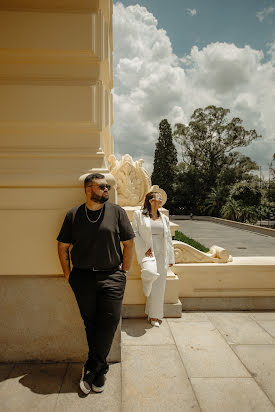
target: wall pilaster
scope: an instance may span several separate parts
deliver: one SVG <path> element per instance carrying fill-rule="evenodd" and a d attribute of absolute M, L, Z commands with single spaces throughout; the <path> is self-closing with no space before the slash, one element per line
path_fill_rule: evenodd
<path fill-rule="evenodd" d="M 68 0 L 64 1 L 46 0 L 3 0 L 0 5 L 0 196 L 1 250 L 4 258 L 0 266 L 0 273 L 4 275 L 35 274 L 60 274 L 60 268 L 56 253 L 55 239 L 66 210 L 84 201 L 82 182 L 79 178 L 93 169 L 108 174 L 107 158 L 113 151 L 113 140 L 110 130 L 113 120 L 113 106 L 111 90 L 113 86 L 112 57 L 112 0 Z M 111 190 L 111 200 L 115 199 L 115 192 Z"/>

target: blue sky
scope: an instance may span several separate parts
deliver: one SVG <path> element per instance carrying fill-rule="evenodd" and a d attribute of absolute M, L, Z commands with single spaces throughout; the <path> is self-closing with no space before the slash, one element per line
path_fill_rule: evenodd
<path fill-rule="evenodd" d="M 245 149 L 245 153 L 265 169 L 271 158 L 271 152 L 275 154 L 275 125 L 273 112 L 275 104 L 275 0 L 169 0 L 122 0 L 114 2 L 114 106 L 115 122 L 113 130 L 115 141 L 115 150 L 118 157 L 127 152 L 137 159 L 143 157 L 150 171 L 158 129 L 158 122 L 167 117 L 173 127 L 177 120 L 187 124 L 195 108 L 213 104 L 231 109 L 231 114 L 243 118 L 245 128 L 257 130 L 264 138 Z"/>
<path fill-rule="evenodd" d="M 271 13 L 261 22 L 256 16 L 257 12 L 261 11 L 270 7 L 275 7 L 275 1 L 269 0 L 180 0 L 142 0 L 138 1 L 128 0 L 119 1 L 126 6 L 138 4 L 145 7 L 157 18 L 159 28 L 165 29 L 171 41 L 174 52 L 179 56 L 189 53 L 191 48 L 196 44 L 201 47 L 213 42 L 223 42 L 234 43 L 240 48 L 248 44 L 253 48 L 266 51 L 268 43 L 275 39 L 275 12 Z M 187 10 L 196 10 L 196 14 L 192 16 Z"/>

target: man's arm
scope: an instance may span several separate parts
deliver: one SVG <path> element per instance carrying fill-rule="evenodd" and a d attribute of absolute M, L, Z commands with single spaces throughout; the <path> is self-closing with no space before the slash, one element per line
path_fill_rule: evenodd
<path fill-rule="evenodd" d="M 128 271 L 130 268 L 133 255 L 134 241 L 133 239 L 129 239 L 131 240 L 122 241 L 123 247 L 123 258 L 122 269 Z"/>
<path fill-rule="evenodd" d="M 70 262 L 69 249 L 70 245 L 71 244 L 67 243 L 58 242 L 58 254 L 59 258 L 62 268 L 64 275 L 67 280 L 69 279 L 70 271 Z"/>

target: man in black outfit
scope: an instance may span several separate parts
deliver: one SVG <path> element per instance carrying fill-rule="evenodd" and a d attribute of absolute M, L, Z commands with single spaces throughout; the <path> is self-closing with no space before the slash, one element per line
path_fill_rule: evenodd
<path fill-rule="evenodd" d="M 59 259 L 65 276 L 74 292 L 85 327 L 89 350 L 88 359 L 83 367 L 80 383 L 81 390 L 86 394 L 93 390 L 97 392 L 102 392 L 104 388 L 105 376 L 108 370 L 108 365 L 106 361 L 121 314 L 121 309 L 127 275 L 131 262 L 133 251 L 133 243 L 134 233 L 126 213 L 120 206 L 107 202 L 110 188 L 103 174 L 90 174 L 85 178 L 84 185 L 87 201 L 83 204 L 68 211 L 57 239 Z M 71 257 L 73 269 L 70 269 L 70 254 L 69 249 L 72 244 Z M 123 254 L 120 245 L 121 241 L 123 245 Z"/>

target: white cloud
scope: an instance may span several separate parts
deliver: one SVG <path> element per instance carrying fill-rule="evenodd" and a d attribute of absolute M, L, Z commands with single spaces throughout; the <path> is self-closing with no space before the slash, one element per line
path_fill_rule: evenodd
<path fill-rule="evenodd" d="M 270 60 L 273 65 L 275 65 L 275 39 L 274 41 L 268 44 L 269 48 L 267 52 L 267 53 L 270 57 Z"/>
<path fill-rule="evenodd" d="M 256 13 L 256 16 L 260 22 L 263 22 L 266 17 L 271 14 L 275 11 L 275 8 L 271 6 L 267 8 L 265 8 L 262 10 Z"/>
<path fill-rule="evenodd" d="M 227 93 L 232 91 L 249 82 L 252 74 L 254 73 L 263 57 L 263 53 L 252 49 L 248 46 L 241 48 L 237 48 L 234 44 L 222 43 L 211 43 L 200 51 L 196 45 L 192 49 L 188 59 L 192 66 L 192 70 L 189 70 L 189 74 L 198 87 L 201 87 L 214 90 L 218 93 Z M 205 77 L 207 74 L 207 83 Z"/>
<path fill-rule="evenodd" d="M 197 14 L 197 10 L 195 9 L 193 9 L 187 8 L 186 11 L 187 14 L 191 16 L 195 16 Z"/>
<path fill-rule="evenodd" d="M 275 43 L 270 44 L 269 53 L 270 60 L 263 64 L 263 52 L 255 50 L 248 46 L 240 48 L 233 44 L 214 42 L 201 49 L 195 46 L 191 49 L 190 54 L 181 60 L 173 53 L 170 40 L 165 31 L 157 28 L 157 20 L 147 9 L 138 5 L 126 7 L 117 3 L 114 7 L 114 76 L 115 80 L 114 97 L 114 106 L 115 122 L 113 128 L 116 154 L 130 153 L 134 158 L 145 158 L 147 167 L 152 163 L 156 140 L 158 135 L 158 123 L 166 117 L 172 126 L 177 122 L 188 123 L 191 115 L 196 108 L 213 104 L 231 109 L 231 116 L 238 116 L 244 120 L 244 126 L 248 129 L 256 129 L 258 133 L 264 135 L 263 139 L 244 149 L 246 154 L 250 156 L 265 168 L 275 152 L 275 123 L 274 112 L 275 90 L 275 74 L 274 59 Z"/>

